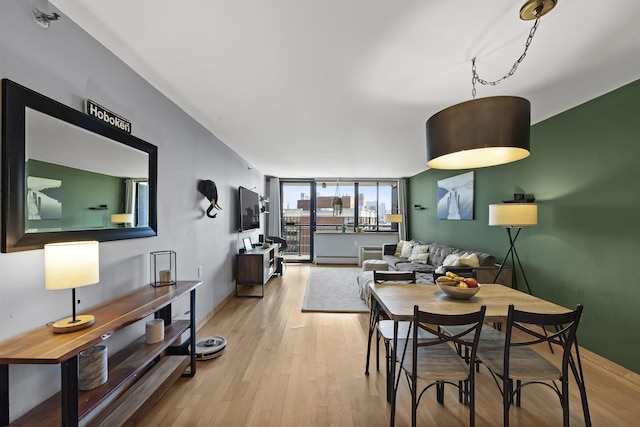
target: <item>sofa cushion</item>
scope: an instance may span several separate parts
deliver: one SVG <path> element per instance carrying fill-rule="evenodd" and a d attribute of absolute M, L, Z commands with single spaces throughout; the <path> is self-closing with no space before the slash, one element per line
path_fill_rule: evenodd
<path fill-rule="evenodd" d="M 434 266 L 438 267 L 438 266 L 442 265 L 446 257 L 450 254 L 454 252 L 455 248 L 450 247 L 442 244 L 432 243 L 429 250 L 429 263 Z"/>
<path fill-rule="evenodd" d="M 397 244 L 393 255 L 397 257 L 400 257 L 402 253 L 402 249 L 405 242 L 406 241 L 400 240 Z"/>
<path fill-rule="evenodd" d="M 410 256 L 408 259 L 409 262 L 416 263 L 427 264 L 428 260 L 429 252 L 429 245 L 417 244 L 413 248 Z"/>
<path fill-rule="evenodd" d="M 397 269 L 396 265 L 397 266 L 400 263 L 407 263 L 407 259 L 406 259 L 392 255 L 382 255 L 382 260 L 386 261 L 392 269 Z"/>
<path fill-rule="evenodd" d="M 448 255 L 447 256 L 443 261 L 441 265 L 444 266 L 456 266 L 460 265 L 458 263 L 461 255 L 453 253 Z"/>
<path fill-rule="evenodd" d="M 427 273 L 431 273 L 434 271 L 435 267 L 429 264 L 416 263 L 408 262 L 403 262 L 396 264 L 395 269 L 399 271 L 413 271 Z"/>
<path fill-rule="evenodd" d="M 479 260 L 477 255 L 478 254 L 465 252 L 464 254 L 459 257 L 457 265 L 462 266 L 475 267 L 480 267 Z"/>
<path fill-rule="evenodd" d="M 475 254 L 478 258 L 479 264 L 481 266 L 491 267 L 495 266 L 496 262 L 495 256 L 489 254 L 476 251 L 464 250 L 460 249 L 456 249 L 454 253 L 463 254 L 466 252 Z"/>
<path fill-rule="evenodd" d="M 405 242 L 402 246 L 401 257 L 404 258 L 408 259 L 411 255 L 413 249 L 414 243 L 415 242 L 408 241 L 410 242 Z"/>

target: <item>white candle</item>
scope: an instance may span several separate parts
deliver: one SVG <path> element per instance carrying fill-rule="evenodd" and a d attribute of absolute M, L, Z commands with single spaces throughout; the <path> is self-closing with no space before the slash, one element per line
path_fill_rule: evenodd
<path fill-rule="evenodd" d="M 147 344 L 151 344 L 161 342 L 164 338 L 164 320 L 160 318 L 146 322 L 146 331 L 145 340 Z"/>

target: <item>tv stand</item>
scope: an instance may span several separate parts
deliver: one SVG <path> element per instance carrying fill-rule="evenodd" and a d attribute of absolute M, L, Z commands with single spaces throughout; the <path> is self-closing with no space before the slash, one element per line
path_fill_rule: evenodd
<path fill-rule="evenodd" d="M 272 277 L 276 270 L 276 266 L 275 262 L 277 245 L 271 244 L 268 248 L 258 247 L 254 248 L 250 251 L 237 254 L 236 259 L 237 272 L 236 277 L 236 297 L 249 297 L 260 298 L 264 297 L 264 290 L 268 280 Z M 255 292 L 256 287 L 260 287 L 260 293 Z"/>

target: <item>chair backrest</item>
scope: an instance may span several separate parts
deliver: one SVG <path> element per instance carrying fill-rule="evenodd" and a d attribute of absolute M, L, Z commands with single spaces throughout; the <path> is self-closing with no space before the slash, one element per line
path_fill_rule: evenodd
<path fill-rule="evenodd" d="M 279 244 L 279 246 L 280 250 L 284 250 L 286 249 L 288 245 L 286 240 L 280 237 L 274 236 L 267 236 L 267 239 Z"/>
<path fill-rule="evenodd" d="M 417 347 L 451 343 L 467 347 L 472 351 L 471 361 L 475 359 L 475 352 L 479 340 L 486 309 L 485 305 L 481 306 L 480 310 L 475 312 L 459 314 L 440 314 L 421 311 L 417 305 L 414 308 L 414 325 L 418 325 L 418 328 L 413 328 L 413 337 L 409 338 L 416 340 L 420 330 L 428 332 L 438 337 L 438 340 L 428 341 L 417 341 Z M 455 334 L 451 334 L 443 330 L 441 326 L 466 326 L 460 329 Z"/>
<path fill-rule="evenodd" d="M 547 314 L 528 312 L 515 309 L 513 305 L 509 305 L 508 315 L 505 334 L 504 372 L 508 373 L 509 356 L 511 348 L 527 346 L 543 343 L 562 348 L 562 375 L 566 376 L 572 347 L 576 342 L 577 330 L 583 309 L 582 305 L 578 304 L 575 310 L 561 314 Z"/>
<path fill-rule="evenodd" d="M 447 350 L 452 350 L 451 343 L 468 349 L 469 360 L 475 360 L 486 309 L 485 305 L 475 312 L 460 314 L 439 314 L 421 311 L 415 304 L 412 322 L 413 326 L 408 333 L 406 339 L 401 360 L 404 364 L 405 354 L 408 349 L 407 343 L 411 342 L 412 360 L 413 365 L 412 372 L 417 371 L 418 347 L 447 346 Z M 445 332 L 439 326 L 463 326 L 458 333 L 451 335 Z M 427 340 L 418 339 L 425 332 L 431 334 L 436 338 Z M 469 363 L 469 378 L 473 379 L 474 363 Z M 434 363 L 442 363 L 442 361 L 434 361 Z"/>
<path fill-rule="evenodd" d="M 386 281 L 393 282 L 399 282 L 416 283 L 416 276 L 415 271 L 397 272 L 383 271 L 379 271 L 375 270 L 373 275 L 374 283 L 381 283 Z"/>

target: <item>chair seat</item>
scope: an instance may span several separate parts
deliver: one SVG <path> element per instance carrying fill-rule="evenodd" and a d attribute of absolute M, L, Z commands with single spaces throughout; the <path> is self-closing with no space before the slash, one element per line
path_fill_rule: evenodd
<path fill-rule="evenodd" d="M 452 347 L 444 345 L 420 347 L 416 350 L 418 355 L 417 374 L 418 378 L 431 381 L 450 381 L 454 382 L 467 380 L 469 373 L 469 366 L 459 357 L 457 353 Z M 407 343 L 407 350 L 402 368 L 410 375 L 412 374 L 412 340 L 398 340 L 398 357 L 400 360 L 406 341 Z"/>
<path fill-rule="evenodd" d="M 486 324 L 483 324 L 481 330 L 480 338 L 480 342 L 489 340 L 494 341 L 500 341 L 504 344 L 505 335 L 501 332 L 494 328 Z M 442 325 L 441 329 L 449 335 L 454 336 L 462 333 L 469 328 L 465 326 Z M 466 339 L 469 337 L 465 336 L 463 337 Z"/>
<path fill-rule="evenodd" d="M 509 372 L 511 378 L 525 381 L 530 380 L 556 380 L 561 378 L 561 371 L 553 364 L 532 349 L 524 347 L 513 347 L 510 349 Z M 479 359 L 483 361 L 487 368 L 499 376 L 504 376 L 504 344 L 500 344 L 498 341 L 492 342 L 482 342 L 482 339 L 478 347 L 477 355 Z"/>
<path fill-rule="evenodd" d="M 393 340 L 394 321 L 390 320 L 379 320 L 377 327 L 380 334 L 383 338 L 388 341 Z M 398 324 L 398 339 L 402 339 L 413 333 L 413 328 L 409 331 L 410 326 L 412 322 L 408 321 L 399 321 Z M 438 339 L 437 336 L 419 328 L 418 333 L 419 338 L 427 340 L 432 339 Z"/>

